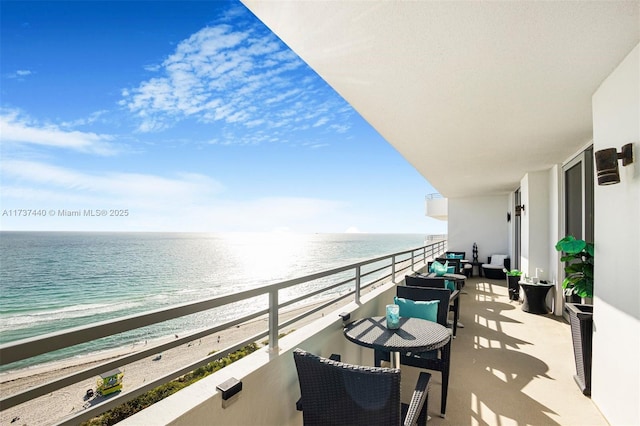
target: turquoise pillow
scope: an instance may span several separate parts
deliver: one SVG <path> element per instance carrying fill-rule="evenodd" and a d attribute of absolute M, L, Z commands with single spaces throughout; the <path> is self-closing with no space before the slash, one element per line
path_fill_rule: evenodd
<path fill-rule="evenodd" d="M 455 281 L 447 280 L 445 280 L 445 284 L 446 288 L 452 291 L 452 292 L 456 290 L 456 285 Z"/>
<path fill-rule="evenodd" d="M 444 265 L 437 261 L 434 261 L 431 266 L 429 270 L 429 272 L 434 272 L 437 276 L 441 276 L 447 273 L 447 269 L 448 265 Z"/>
<path fill-rule="evenodd" d="M 447 254 L 446 258 L 451 259 L 463 259 L 463 255 L 461 254 L 456 254 L 451 253 Z"/>
<path fill-rule="evenodd" d="M 427 301 L 414 301 L 409 299 L 394 297 L 394 303 L 399 305 L 400 317 L 406 317 L 419 318 L 434 322 L 437 322 L 437 317 L 439 300 Z"/>
<path fill-rule="evenodd" d="M 451 274 L 455 274 L 456 273 L 455 268 L 455 266 L 449 266 L 451 267 L 447 267 L 447 273 Z"/>

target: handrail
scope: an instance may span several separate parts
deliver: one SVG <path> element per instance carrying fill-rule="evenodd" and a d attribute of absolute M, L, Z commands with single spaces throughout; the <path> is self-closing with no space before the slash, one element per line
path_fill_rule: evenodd
<path fill-rule="evenodd" d="M 100 338 L 182 317 L 262 295 L 269 295 L 269 307 L 226 322 L 213 327 L 186 335 L 166 343 L 159 344 L 66 376 L 16 394 L 0 399 L 0 406 L 3 410 L 104 372 L 229 328 L 264 315 L 268 315 L 268 330 L 216 353 L 139 388 L 109 399 L 108 405 L 100 404 L 87 409 L 72 418 L 76 422 L 81 417 L 87 419 L 109 409 L 117 403 L 122 403 L 139 395 L 152 385 L 156 386 L 212 361 L 223 357 L 249 343 L 269 335 L 269 350 L 277 350 L 279 330 L 316 312 L 340 300 L 353 296 L 358 303 L 363 290 L 389 280 L 395 281 L 397 275 L 415 269 L 416 264 L 425 264 L 445 251 L 447 242 L 443 239 L 420 247 L 370 259 L 340 267 L 239 292 L 181 304 L 170 307 L 91 324 L 0 345 L 0 365 L 6 365 L 56 350 L 95 340 Z M 295 304 L 326 291 L 342 286 L 354 282 L 354 289 L 290 319 L 282 324 L 278 324 L 278 316 L 282 308 Z M 328 284 L 317 290 L 283 302 L 278 302 L 278 291 L 283 289 L 338 274 L 353 270 L 353 277 Z M 391 272 L 363 284 L 363 280 L 390 268 Z M 380 266 L 375 265 L 385 261 L 390 263 Z M 371 270 L 362 270 L 367 266 L 371 266 Z"/>
<path fill-rule="evenodd" d="M 427 194 L 425 197 L 426 200 L 436 199 L 440 199 L 445 198 L 439 193 L 429 193 L 431 194 Z"/>

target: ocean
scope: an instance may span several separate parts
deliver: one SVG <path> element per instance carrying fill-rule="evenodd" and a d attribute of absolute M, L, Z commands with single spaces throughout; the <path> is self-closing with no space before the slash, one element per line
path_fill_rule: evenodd
<path fill-rule="evenodd" d="M 91 233 L 57 232 L 0 232 L 0 344 L 91 323 L 234 292 L 302 276 L 376 257 L 423 246 L 425 242 L 425 234 L 323 234 L 255 233 L 205 234 L 193 233 Z M 234 306 L 190 316 L 162 324 L 101 339 L 97 341 L 5 366 L 1 371 L 98 351 L 213 325 L 256 309 L 252 300 Z M 287 296 L 292 297 L 307 289 L 300 288 Z"/>

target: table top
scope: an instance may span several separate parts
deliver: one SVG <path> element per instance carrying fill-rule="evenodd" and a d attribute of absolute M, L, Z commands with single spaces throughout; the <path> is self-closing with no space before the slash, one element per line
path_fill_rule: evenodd
<path fill-rule="evenodd" d="M 451 279 L 452 280 L 466 280 L 467 277 L 465 275 L 452 273 L 446 273 L 443 275 L 438 275 L 435 273 L 431 272 L 427 274 L 419 274 L 419 276 L 423 276 L 429 278 Z"/>
<path fill-rule="evenodd" d="M 437 349 L 447 344 L 451 338 L 451 331 L 440 324 L 422 319 L 402 317 L 400 319 L 400 328 L 396 330 L 386 328 L 386 316 L 359 319 L 345 326 L 344 334 L 347 339 L 361 346 L 392 352 L 425 352 Z"/>
<path fill-rule="evenodd" d="M 547 287 L 554 287 L 554 284 L 548 283 L 537 283 L 520 281 L 517 283 L 520 285 L 528 286 Z"/>

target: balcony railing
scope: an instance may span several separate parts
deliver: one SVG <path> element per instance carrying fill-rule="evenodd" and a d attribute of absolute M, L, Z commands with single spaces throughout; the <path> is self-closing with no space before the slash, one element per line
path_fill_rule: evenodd
<path fill-rule="evenodd" d="M 268 296 L 268 307 L 212 327 L 185 335 L 165 343 L 150 346 L 145 349 L 100 364 L 1 399 L 0 406 L 4 410 L 108 371 L 263 316 L 268 317 L 268 329 L 234 344 L 208 357 L 184 366 L 164 376 L 148 382 L 144 385 L 90 407 L 65 420 L 60 424 L 75 424 L 87 420 L 212 361 L 224 357 L 248 344 L 268 336 L 269 350 L 277 351 L 279 331 L 339 301 L 347 299 L 346 303 L 352 300 L 359 304 L 363 292 L 385 282 L 393 281 L 396 276 L 415 270 L 417 264 L 423 265 L 446 250 L 447 239 L 442 239 L 418 248 L 399 252 L 328 270 L 236 293 L 183 304 L 172 307 L 101 322 L 45 335 L 4 344 L 0 346 L 0 365 L 4 366 L 36 356 L 101 338 L 221 307 L 258 296 Z M 279 316 L 284 308 L 313 302 L 312 298 L 320 296 L 325 292 L 348 287 L 346 292 L 318 304 L 298 315 L 280 323 Z M 280 291 L 316 281 L 315 290 L 300 292 L 304 295 L 280 302 Z"/>

